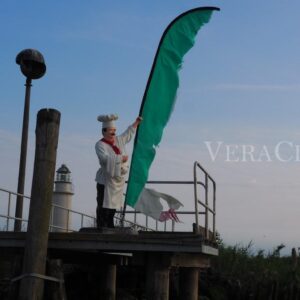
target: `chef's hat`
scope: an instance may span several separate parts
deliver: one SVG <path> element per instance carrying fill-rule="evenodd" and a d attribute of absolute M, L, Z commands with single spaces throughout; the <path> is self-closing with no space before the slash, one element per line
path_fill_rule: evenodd
<path fill-rule="evenodd" d="M 115 123 L 114 121 L 118 119 L 118 115 L 116 114 L 111 114 L 109 115 L 99 115 L 97 118 L 98 121 L 101 122 L 102 122 L 102 128 L 116 128 Z"/>

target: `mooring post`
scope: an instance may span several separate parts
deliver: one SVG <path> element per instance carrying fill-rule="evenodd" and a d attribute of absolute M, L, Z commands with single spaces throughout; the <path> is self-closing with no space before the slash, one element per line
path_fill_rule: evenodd
<path fill-rule="evenodd" d="M 23 269 L 21 277 L 21 282 L 19 294 L 19 300 L 43 300 L 44 279 L 46 264 L 49 226 L 53 187 L 59 131 L 60 117 L 60 112 L 54 109 L 43 109 L 38 112 L 36 130 L 36 143 L 34 169 L 31 193 L 31 199 L 29 213 L 29 217 L 23 263 Z"/>
<path fill-rule="evenodd" d="M 199 269 L 194 267 L 182 267 L 180 268 L 179 281 L 179 286 L 180 300 L 197 300 L 198 298 L 198 285 Z"/>
<path fill-rule="evenodd" d="M 149 254 L 147 265 L 147 274 L 146 278 L 147 300 L 169 300 L 169 274 L 170 268 L 167 262 L 170 260 L 166 256 L 168 254 L 157 253 Z"/>

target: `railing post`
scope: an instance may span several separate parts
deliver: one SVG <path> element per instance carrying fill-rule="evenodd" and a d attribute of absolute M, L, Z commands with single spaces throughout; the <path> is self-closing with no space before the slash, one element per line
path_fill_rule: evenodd
<path fill-rule="evenodd" d="M 195 233 L 198 234 L 199 230 L 199 222 L 198 218 L 199 214 L 198 209 L 198 203 L 197 186 L 197 162 L 195 162 L 194 165 L 194 190 L 195 206 L 195 222 L 196 228 Z"/>
<path fill-rule="evenodd" d="M 215 240 L 216 236 L 216 185 L 214 181 L 213 184 L 213 212 L 214 210 L 213 219 L 213 237 Z"/>
<path fill-rule="evenodd" d="M 9 219 L 10 213 L 11 199 L 11 193 L 9 193 L 8 201 L 8 205 L 7 216 L 8 216 L 7 221 L 7 231 L 9 231 Z"/>
<path fill-rule="evenodd" d="M 205 233 L 207 240 L 209 237 L 209 230 L 208 225 L 209 219 L 208 200 L 208 176 L 209 175 L 205 174 L 205 206 L 206 204 L 205 211 Z"/>
<path fill-rule="evenodd" d="M 51 207 L 50 218 L 49 231 L 52 232 L 53 230 L 53 215 L 55 207 L 52 205 Z"/>
<path fill-rule="evenodd" d="M 137 219 L 137 212 L 138 211 L 134 210 L 134 223 L 136 223 Z"/>
<path fill-rule="evenodd" d="M 174 232 L 175 228 L 175 222 L 172 218 L 172 232 Z"/>

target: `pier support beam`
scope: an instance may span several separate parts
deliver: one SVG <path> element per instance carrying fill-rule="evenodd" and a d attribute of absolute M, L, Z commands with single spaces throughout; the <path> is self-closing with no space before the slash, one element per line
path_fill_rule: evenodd
<path fill-rule="evenodd" d="M 191 267 L 189 268 L 180 268 L 179 283 L 180 300 L 197 300 L 198 298 L 198 286 L 199 270 L 200 269 Z"/>
<path fill-rule="evenodd" d="M 116 298 L 116 278 L 117 266 L 114 264 L 105 263 L 100 267 L 102 268 L 101 272 L 100 293 L 100 298 L 98 299 L 109 300 L 115 300 Z"/>
<path fill-rule="evenodd" d="M 51 208 L 56 157 L 60 119 L 60 112 L 53 109 L 43 109 L 38 112 L 36 130 L 36 144 L 34 168 L 29 215 L 28 227 L 27 231 L 24 257 L 23 264 L 23 272 L 21 276 L 21 282 L 18 300 L 43 300 L 44 278 L 46 265 L 50 212 Z"/>
<path fill-rule="evenodd" d="M 152 253 L 148 255 L 147 265 L 146 284 L 147 300 L 169 300 L 169 273 L 170 267 L 166 264 L 169 260 L 164 254 L 156 253 Z"/>

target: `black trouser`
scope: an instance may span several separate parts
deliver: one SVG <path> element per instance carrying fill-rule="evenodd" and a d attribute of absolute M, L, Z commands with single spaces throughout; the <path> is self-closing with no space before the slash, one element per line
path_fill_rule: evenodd
<path fill-rule="evenodd" d="M 116 209 L 103 208 L 104 192 L 105 186 L 101 184 L 97 183 L 97 228 L 105 227 L 114 228 L 114 217 L 116 210 Z"/>

